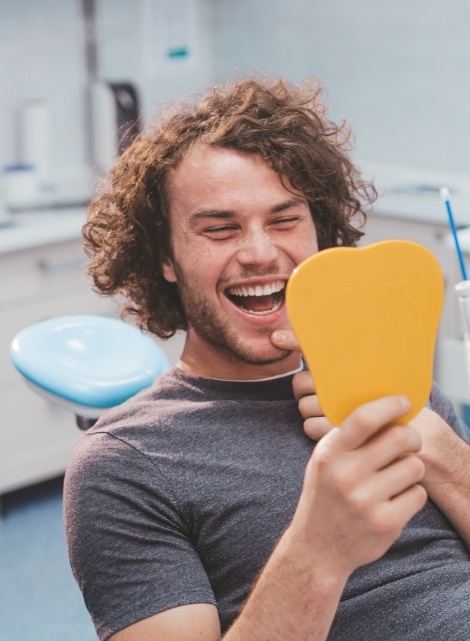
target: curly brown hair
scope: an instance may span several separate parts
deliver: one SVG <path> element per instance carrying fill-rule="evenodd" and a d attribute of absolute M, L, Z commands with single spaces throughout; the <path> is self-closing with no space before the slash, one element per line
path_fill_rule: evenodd
<path fill-rule="evenodd" d="M 295 86 L 281 80 L 269 81 L 247 79 L 212 89 L 206 96 L 176 105 L 163 114 L 140 134 L 116 162 L 90 204 L 88 217 L 83 229 L 84 247 L 89 258 L 88 269 L 98 293 L 122 296 L 121 315 L 134 315 L 138 326 L 166 339 L 180 329 L 187 330 L 187 319 L 175 284 L 166 281 L 162 272 L 162 262 L 172 257 L 169 225 L 168 178 L 195 143 L 200 143 L 258 155 L 308 201 L 317 233 L 319 249 L 340 245 L 354 246 L 362 234 L 354 225 L 365 222 L 365 206 L 371 204 L 376 196 L 375 188 L 363 179 L 347 154 L 352 149 L 350 131 L 344 122 L 337 126 L 327 118 L 327 109 L 322 100 L 323 86 L 315 81 Z"/>

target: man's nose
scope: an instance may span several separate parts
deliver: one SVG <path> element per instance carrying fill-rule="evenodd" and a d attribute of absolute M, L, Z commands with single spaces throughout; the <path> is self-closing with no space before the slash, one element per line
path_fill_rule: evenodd
<path fill-rule="evenodd" d="M 266 265 L 275 261 L 278 256 L 278 249 L 270 235 L 265 230 L 253 230 L 242 239 L 238 254 L 238 259 L 241 264 L 246 265 Z"/>

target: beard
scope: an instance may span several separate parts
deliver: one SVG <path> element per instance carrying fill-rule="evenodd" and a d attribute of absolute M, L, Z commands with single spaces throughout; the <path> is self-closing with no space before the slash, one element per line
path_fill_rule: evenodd
<path fill-rule="evenodd" d="M 229 359 L 239 361 L 253 365 L 267 365 L 282 361 L 288 358 L 292 352 L 279 350 L 273 346 L 268 350 L 257 349 L 246 340 L 241 339 L 238 332 L 232 327 L 227 319 L 220 317 L 220 311 L 216 304 L 198 294 L 196 285 L 191 286 L 185 279 L 179 266 L 173 261 L 174 268 L 177 278 L 177 285 L 183 309 L 186 315 L 188 325 L 204 340 L 219 350 L 224 351 Z M 264 333 L 268 340 L 272 330 L 266 330 Z"/>

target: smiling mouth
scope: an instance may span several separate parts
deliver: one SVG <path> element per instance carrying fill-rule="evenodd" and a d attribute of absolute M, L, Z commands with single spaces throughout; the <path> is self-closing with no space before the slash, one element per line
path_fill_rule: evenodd
<path fill-rule="evenodd" d="M 228 288 L 226 292 L 227 297 L 239 308 L 248 313 L 261 315 L 271 313 L 279 309 L 282 305 L 284 301 L 285 281 L 276 281 L 270 284 L 247 286 L 239 286 Z"/>

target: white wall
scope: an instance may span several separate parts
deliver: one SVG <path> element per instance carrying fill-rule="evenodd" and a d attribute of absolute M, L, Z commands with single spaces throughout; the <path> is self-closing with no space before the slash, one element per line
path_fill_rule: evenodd
<path fill-rule="evenodd" d="M 79 3 L 75 0 L 2 0 L 0 4 L 0 166 L 17 161 L 16 131 L 18 110 L 23 100 L 39 98 L 48 100 L 51 117 L 50 129 L 51 139 L 51 153 L 55 164 L 59 166 L 65 162 L 75 164 L 84 156 L 84 141 L 82 111 L 83 89 L 85 81 L 85 70 L 82 52 L 82 24 Z"/>
<path fill-rule="evenodd" d="M 295 81 L 315 75 L 327 86 L 334 119 L 345 118 L 351 123 L 358 142 L 358 156 L 368 162 L 392 163 L 466 172 L 470 167 L 470 39 L 467 34 L 470 23 L 470 1 L 464 0 L 396 0 L 389 2 L 373 0 L 199 0 L 200 56 L 194 69 L 148 73 L 142 51 L 142 7 L 147 0 L 97 0 L 100 46 L 100 75 L 109 80 L 132 80 L 139 86 L 145 118 L 162 101 L 202 90 L 214 75 L 217 80 L 253 73 L 281 74 Z M 46 98 L 51 111 L 51 162 L 57 169 L 83 162 L 85 155 L 84 116 L 85 59 L 81 0 L 0 0 L 0 167 L 15 160 L 15 118 L 22 99 Z M 172 0 L 174 7 L 183 0 Z"/>
<path fill-rule="evenodd" d="M 82 165 L 86 158 L 85 113 L 85 96 L 86 78 L 84 25 L 81 0 L 0 0 L 0 168 L 17 161 L 17 114 L 24 100 L 41 98 L 47 101 L 50 114 L 50 152 L 52 169 L 57 172 Z M 135 83 L 140 93 L 144 121 L 160 102 L 174 99 L 199 90 L 208 84 L 211 72 L 210 49 L 210 0 L 159 0 L 171 8 L 183 4 L 187 6 L 193 3 L 196 8 L 193 24 L 195 51 L 190 64 L 177 62 L 160 69 L 157 59 L 150 68 L 143 47 L 144 20 L 143 13 L 147 0 L 96 0 L 99 47 L 98 57 L 100 77 L 110 81 L 130 81 Z"/>
<path fill-rule="evenodd" d="M 317 0 L 214 0 L 215 26 L 216 75 L 219 80 L 254 72 L 282 74 L 297 82 L 306 76 L 316 76 L 326 85 L 333 106 L 332 115 L 336 118 L 345 118 L 351 123 L 357 139 L 359 156 L 373 162 L 394 163 L 468 172 L 470 165 L 470 2 L 464 0 Z"/>

